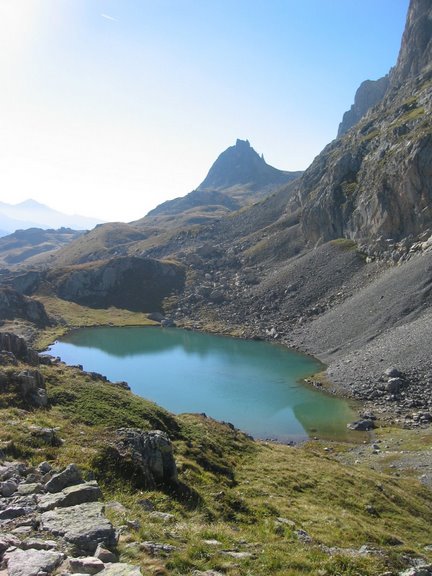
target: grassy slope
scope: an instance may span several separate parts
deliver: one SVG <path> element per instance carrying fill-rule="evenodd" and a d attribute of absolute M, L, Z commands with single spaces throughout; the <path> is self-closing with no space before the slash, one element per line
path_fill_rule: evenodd
<path fill-rule="evenodd" d="M 341 464 L 317 442 L 295 447 L 254 442 L 228 426 L 198 415 L 174 416 L 158 406 L 111 384 L 95 381 L 77 369 L 61 365 L 51 367 L 42 366 L 52 407 L 46 410 L 29 411 L 21 406 L 0 409 L 0 442 L 8 456 L 27 459 L 35 463 L 48 459 L 61 466 L 73 461 L 85 470 L 94 472 L 103 485 L 106 499 L 114 498 L 126 507 L 126 512 L 109 512 L 115 524 L 124 524 L 125 520 L 139 520 L 142 528 L 123 533 L 120 546 L 123 558 L 140 562 L 151 574 L 188 574 L 193 569 L 218 569 L 231 575 L 306 574 L 359 574 L 375 574 L 397 565 L 400 554 L 423 555 L 432 519 L 432 494 L 415 480 L 398 478 L 366 469 Z M 113 430 L 121 426 L 135 426 L 145 429 L 159 428 L 167 431 L 173 440 L 183 490 L 177 493 L 158 491 L 146 493 L 131 486 L 100 458 Z M 31 434 L 30 425 L 58 428 L 57 434 L 65 441 L 61 446 L 48 446 Z M 177 549 L 165 557 L 151 557 L 139 545 L 144 539 L 174 545 Z M 151 499 L 158 510 L 173 513 L 176 519 L 168 524 L 149 515 L 138 503 L 143 497 Z M 354 555 L 349 549 L 356 549 L 365 544 L 385 552 L 364 556 Z M 308 543 L 301 542 L 295 532 L 299 529 L 305 530 L 313 540 Z M 222 552 L 227 550 L 252 554 L 244 558 L 234 558 Z M 337 547 L 331 555 L 325 547 Z M 220 544 L 204 542 L 216 539 Z"/>
<path fill-rule="evenodd" d="M 101 325 L 120 326 L 133 326 L 155 325 L 156 323 L 148 319 L 147 315 L 142 313 L 137 313 L 112 307 L 108 309 L 98 309 L 81 306 L 75 303 L 63 300 L 55 296 L 49 295 L 40 295 L 35 297 L 38 301 L 42 302 L 49 316 L 53 317 L 58 324 L 52 327 L 39 332 L 34 344 L 35 348 L 41 350 L 46 348 L 51 342 L 71 329 L 79 327 L 85 327 Z"/>
<path fill-rule="evenodd" d="M 147 574 L 190 574 L 193 569 L 215 569 L 232 576 L 297 575 L 378 574 L 389 569 L 398 570 L 401 556 L 428 556 L 423 547 L 430 543 L 429 533 L 432 516 L 432 493 L 413 477 L 399 478 L 400 472 L 386 466 L 381 471 L 371 470 L 371 459 L 365 459 L 365 467 L 355 464 L 348 445 L 333 445 L 329 452 L 319 441 L 297 447 L 255 442 L 230 427 L 199 415 L 173 415 L 155 404 L 108 383 L 96 381 L 76 368 L 60 365 L 39 367 L 45 376 L 50 403 L 49 409 L 30 410 L 11 394 L 0 403 L 0 446 L 8 457 L 21 458 L 37 463 L 47 459 L 59 466 L 74 462 L 101 480 L 106 500 L 115 499 L 126 508 L 122 511 L 108 507 L 108 514 L 117 526 L 128 520 L 138 520 L 141 528 L 124 532 L 120 542 L 121 558 L 140 563 Z M 105 446 L 110 443 L 114 429 L 125 426 L 165 430 L 173 441 L 182 489 L 176 492 L 162 491 L 147 492 L 134 487 L 103 459 Z M 48 310 L 66 325 L 79 326 L 109 323 L 119 325 L 147 323 L 147 317 L 118 310 L 93 310 L 46 296 L 40 296 Z M 55 428 L 64 442 L 58 446 L 47 445 L 31 431 L 31 425 Z M 406 454 L 424 450 L 424 435 L 404 441 L 406 431 L 399 431 L 397 437 Z M 177 548 L 171 554 L 150 556 L 142 545 L 143 540 L 173 545 Z M 167 523 L 148 514 L 139 503 L 142 498 L 149 498 L 157 509 L 174 515 L 174 520 Z M 366 543 L 375 553 L 359 556 L 358 548 Z M 48 331 L 38 337 L 44 346 L 55 334 Z M 305 530 L 312 540 L 303 543 L 296 530 Z M 247 553 L 243 558 L 229 556 L 226 551 Z M 360 447 L 353 455 L 358 459 Z"/>

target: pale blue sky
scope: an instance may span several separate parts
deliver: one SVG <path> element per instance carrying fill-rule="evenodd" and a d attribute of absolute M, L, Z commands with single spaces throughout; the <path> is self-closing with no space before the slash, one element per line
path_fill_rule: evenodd
<path fill-rule="evenodd" d="M 304 169 L 335 135 L 343 113 L 352 103 L 357 86 L 364 80 L 382 77 L 396 61 L 409 0 L 0 0 L 0 76 L 3 87 L 0 96 L 0 200 L 13 203 L 32 197 L 59 210 L 100 217 L 109 220 L 134 220 L 167 198 L 184 195 L 200 183 L 217 155 L 240 138 L 249 140 L 271 165 L 288 170 Z"/>

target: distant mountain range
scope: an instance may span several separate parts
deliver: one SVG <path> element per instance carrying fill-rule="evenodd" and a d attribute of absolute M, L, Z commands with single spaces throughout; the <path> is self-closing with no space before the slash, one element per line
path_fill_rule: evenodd
<path fill-rule="evenodd" d="M 37 228 L 48 229 L 69 228 L 77 230 L 89 230 L 104 221 L 88 217 L 77 215 L 68 215 L 55 210 L 32 199 L 29 199 L 17 204 L 11 204 L 0 202 L 0 236 L 4 236 L 20 229 Z"/>

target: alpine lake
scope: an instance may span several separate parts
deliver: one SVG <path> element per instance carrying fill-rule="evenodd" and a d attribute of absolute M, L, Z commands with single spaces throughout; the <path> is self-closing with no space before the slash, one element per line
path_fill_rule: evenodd
<path fill-rule="evenodd" d="M 305 384 L 303 379 L 322 369 L 322 365 L 315 359 L 289 350 L 280 345 L 266 342 L 244 340 L 172 328 L 147 327 L 105 328 L 76 329 L 50 346 L 46 352 L 71 365 L 82 365 L 84 370 L 101 373 L 112 381 L 127 381 L 133 393 L 153 401 L 174 413 L 192 412 L 204 413 L 213 418 L 234 424 L 238 428 L 258 439 L 270 439 L 284 442 L 301 441 L 314 436 L 327 439 L 343 439 L 348 435 L 346 424 L 355 419 L 355 414 L 346 401 L 327 394 Z"/>

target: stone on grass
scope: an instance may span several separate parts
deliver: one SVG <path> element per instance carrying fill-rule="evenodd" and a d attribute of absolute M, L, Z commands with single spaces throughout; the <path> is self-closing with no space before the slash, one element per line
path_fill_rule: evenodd
<path fill-rule="evenodd" d="M 52 476 L 45 486 L 47 491 L 53 493 L 59 492 L 65 488 L 69 486 L 78 484 L 82 482 L 81 474 L 79 470 L 75 464 L 70 464 L 61 472 Z"/>
<path fill-rule="evenodd" d="M 401 576 L 432 576 L 432 564 L 427 564 L 429 565 L 425 565 L 414 567 L 412 567 L 404 571 L 399 573 L 400 575 Z"/>
<path fill-rule="evenodd" d="M 14 493 L 15 493 L 18 487 L 16 483 L 12 480 L 8 480 L 0 483 L 0 492 L 3 497 L 9 497 Z"/>
<path fill-rule="evenodd" d="M 100 560 L 105 563 L 113 563 L 117 562 L 117 558 L 115 554 L 109 550 L 105 548 L 99 544 L 94 554 L 94 556 Z"/>
<path fill-rule="evenodd" d="M 116 545 L 117 540 L 116 533 L 112 525 L 103 514 L 104 509 L 102 504 L 98 502 L 91 502 L 65 508 L 59 508 L 41 514 L 41 526 L 43 530 L 49 531 L 55 535 L 63 536 L 66 541 L 75 546 L 78 551 L 85 554 L 93 554 L 100 543 L 105 547 L 110 548 Z"/>
<path fill-rule="evenodd" d="M 165 522 L 170 522 L 175 520 L 175 516 L 173 514 L 156 511 L 149 513 L 149 516 L 152 518 L 159 519 Z"/>
<path fill-rule="evenodd" d="M 128 463 L 131 469 L 131 473 L 136 483 L 147 487 L 152 488 L 160 484 L 169 484 L 177 482 L 177 470 L 173 454 L 172 445 L 168 436 L 160 430 L 144 431 L 140 429 L 130 428 L 123 428 L 116 431 L 117 439 L 111 450 L 115 452 L 113 455 L 116 461 Z"/>
<path fill-rule="evenodd" d="M 19 495 L 25 496 L 41 492 L 43 488 L 42 484 L 38 483 L 29 483 L 27 484 L 23 483 L 18 486 L 18 490 L 17 491 Z"/>
<path fill-rule="evenodd" d="M 72 572 L 75 573 L 79 572 L 80 573 L 93 575 L 98 573 L 105 569 L 104 563 L 99 559 L 93 556 L 88 557 L 70 558 L 69 561 L 69 565 Z"/>
<path fill-rule="evenodd" d="M 375 426 L 373 421 L 368 419 L 365 419 L 357 421 L 347 424 L 347 428 L 351 430 L 358 431 L 367 431 L 372 430 Z"/>
<path fill-rule="evenodd" d="M 6 554 L 5 557 L 7 564 L 9 576 L 37 576 L 42 572 L 50 574 L 60 565 L 64 557 L 62 553 L 54 551 L 44 551 L 32 549 L 25 550 L 17 549 Z"/>
<path fill-rule="evenodd" d="M 94 502 L 101 498 L 102 494 L 100 489 L 96 481 L 91 481 L 85 483 L 67 487 L 60 492 L 52 494 L 48 494 L 38 497 L 38 509 L 43 512 L 59 507 L 66 507 L 73 506 L 89 502 Z"/>

